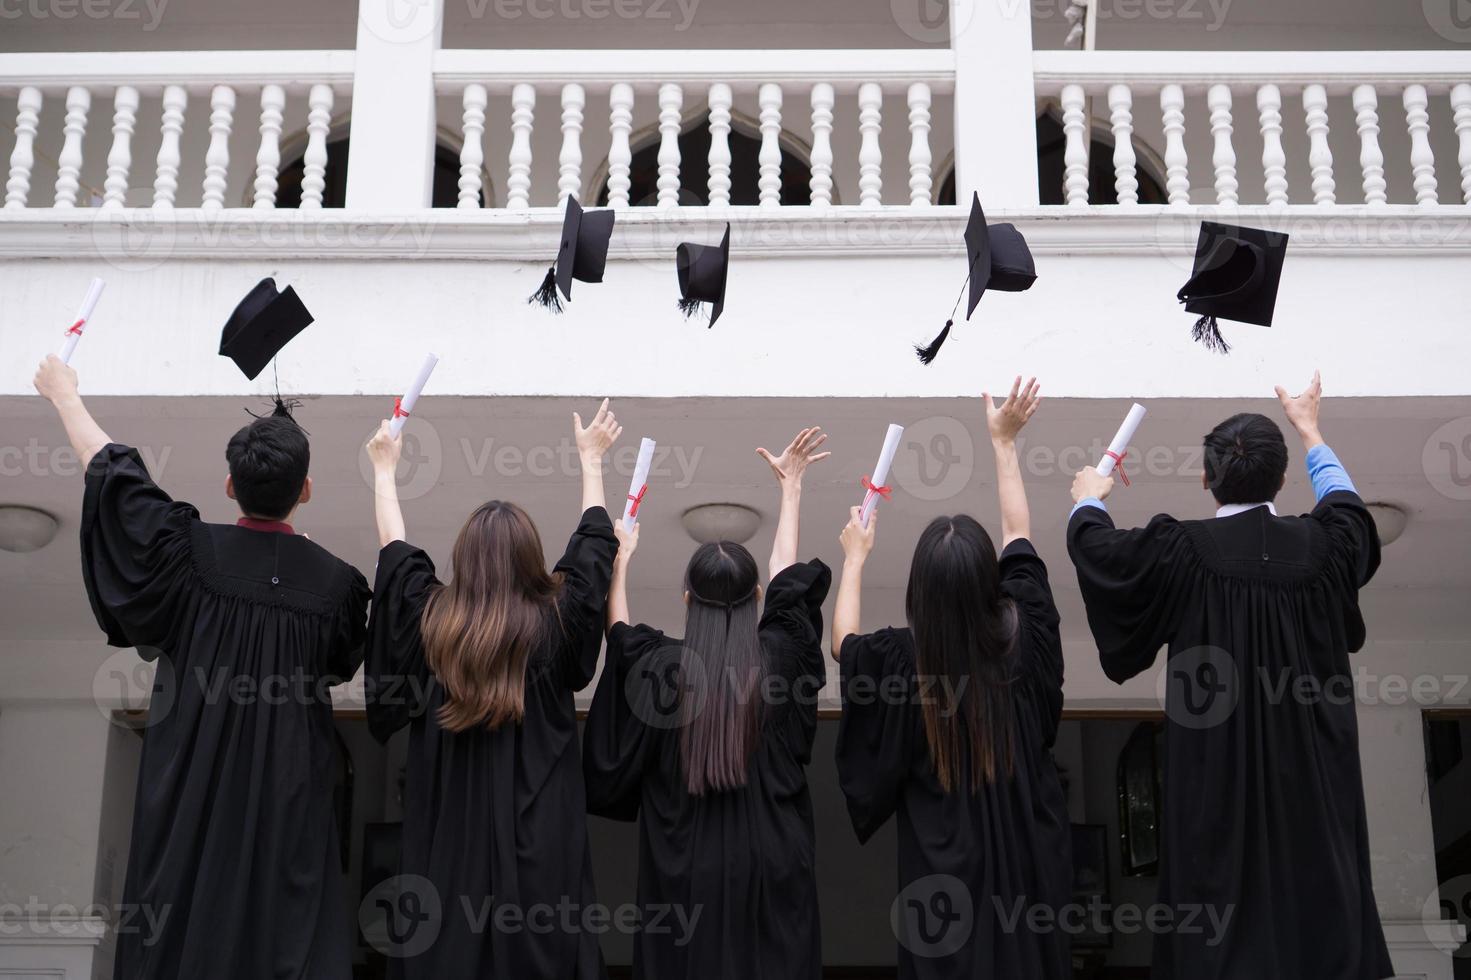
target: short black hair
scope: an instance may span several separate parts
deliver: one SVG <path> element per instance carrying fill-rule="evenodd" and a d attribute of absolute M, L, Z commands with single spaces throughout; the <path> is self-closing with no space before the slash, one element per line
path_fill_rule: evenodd
<path fill-rule="evenodd" d="M 1282 487 L 1288 464 L 1288 450 L 1280 428 L 1270 418 L 1254 413 L 1241 413 L 1228 418 L 1213 429 L 1204 439 L 1204 469 L 1208 485 L 1219 504 L 1252 504 L 1272 501 Z"/>
<path fill-rule="evenodd" d="M 256 420 L 239 430 L 228 442 L 226 456 L 237 502 L 246 516 L 277 520 L 284 519 L 298 503 L 306 480 L 310 459 L 309 443 L 305 432 L 290 417 L 268 416 Z"/>

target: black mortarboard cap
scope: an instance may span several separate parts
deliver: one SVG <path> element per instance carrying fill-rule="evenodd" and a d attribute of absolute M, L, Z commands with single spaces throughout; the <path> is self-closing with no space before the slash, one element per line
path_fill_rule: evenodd
<path fill-rule="evenodd" d="M 1199 315 L 1193 330 L 1194 339 L 1221 353 L 1228 353 L 1230 348 L 1220 333 L 1217 319 L 1267 326 L 1271 324 L 1289 237 L 1286 233 L 1207 222 L 1202 222 L 1192 275 L 1176 296 L 1188 312 Z"/>
<path fill-rule="evenodd" d="M 541 285 L 528 300 L 558 313 L 562 312 L 562 302 L 557 296 L 557 289 L 570 303 L 572 280 L 594 283 L 602 281 L 616 212 L 610 209 L 585 211 L 575 197 L 568 196 L 566 204 L 558 254 Z"/>
<path fill-rule="evenodd" d="M 267 277 L 258 282 L 233 310 L 222 331 L 219 353 L 232 359 L 248 379 L 255 379 L 285 345 L 314 320 L 291 286 L 278 291 L 273 278 Z"/>
<path fill-rule="evenodd" d="M 988 225 L 977 194 L 973 194 L 973 200 L 964 235 L 968 265 L 967 321 L 972 314 L 987 289 L 1015 292 L 1028 290 L 1037 277 L 1031 252 L 1022 234 L 1011 224 Z M 923 364 L 931 363 L 948 336 L 953 324 L 953 316 L 931 344 L 914 349 Z"/>
<path fill-rule="evenodd" d="M 680 292 L 679 308 L 688 317 L 694 315 L 703 301 L 713 304 L 708 326 L 712 327 L 723 311 L 729 264 L 730 226 L 727 222 L 723 237 L 718 247 L 694 243 L 680 243 L 676 251 L 678 281 Z"/>

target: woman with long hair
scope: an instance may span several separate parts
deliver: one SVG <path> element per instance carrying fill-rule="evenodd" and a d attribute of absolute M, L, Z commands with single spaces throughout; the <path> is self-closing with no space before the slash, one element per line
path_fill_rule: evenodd
<path fill-rule="evenodd" d="M 582 517 L 559 562 L 548 572 L 537 528 L 523 509 L 494 499 L 473 511 L 454 542 L 450 581 L 441 582 L 427 553 L 408 544 L 393 476 L 402 446 L 385 421 L 367 447 L 375 469 L 380 552 L 371 614 L 365 675 L 369 726 L 380 742 L 409 725 L 400 877 L 363 913 L 383 912 L 375 944 L 388 953 L 394 974 L 409 980 L 476 976 L 493 980 L 594 980 L 605 976 L 596 932 L 578 926 L 595 903 L 573 694 L 590 683 L 597 667 L 606 597 L 617 544 L 605 506 L 602 460 L 622 430 L 605 400 L 589 425 L 572 416 L 582 475 Z"/>
<path fill-rule="evenodd" d="M 1071 977 L 1068 937 L 1055 917 L 1071 892 L 1070 825 L 1052 753 L 1062 705 L 1063 664 L 1058 620 L 1045 567 L 1029 540 L 1029 513 L 1014 439 L 1040 402 L 1037 385 L 1017 378 L 1010 395 L 999 408 L 984 394 L 997 465 L 1002 537 L 1000 557 L 984 527 L 967 515 L 936 518 L 920 536 L 911 562 L 906 599 L 907 627 L 860 634 L 860 592 L 863 565 L 873 545 L 875 519 L 864 529 L 855 510 L 841 537 L 845 559 L 833 617 L 833 655 L 839 660 L 844 704 L 836 752 L 839 777 L 855 831 L 865 843 L 891 815 L 898 813 L 898 894 L 892 910 L 902 978 L 1018 978 L 1054 980 Z"/>
<path fill-rule="evenodd" d="M 820 976 L 821 946 L 815 875 L 813 814 L 805 776 L 816 728 L 816 699 L 825 679 L 821 607 L 830 585 L 831 571 L 819 560 L 797 563 L 802 478 L 809 464 L 830 455 L 817 451 L 827 437 L 813 427 L 802 431 L 778 458 L 760 449 L 782 491 L 764 606 L 757 565 L 747 548 L 732 542 L 705 543 L 696 550 L 684 574 L 685 631 L 678 640 L 648 625 L 632 625 L 626 594 L 627 569 L 640 531 L 617 524 L 620 545 L 608 602 L 608 659 L 588 716 L 584 752 L 589 811 L 612 818 L 640 822 L 639 902 L 646 919 L 635 939 L 634 977 L 652 980 L 769 980 Z"/>

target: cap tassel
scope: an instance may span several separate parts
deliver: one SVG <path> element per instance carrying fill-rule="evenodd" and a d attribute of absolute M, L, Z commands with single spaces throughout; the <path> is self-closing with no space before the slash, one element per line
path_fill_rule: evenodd
<path fill-rule="evenodd" d="M 563 305 L 557 290 L 555 264 L 548 271 L 540 286 L 528 299 L 528 304 L 538 304 L 554 313 L 559 314 L 563 312 Z"/>
<path fill-rule="evenodd" d="M 1192 332 L 1192 336 L 1195 341 L 1202 344 L 1208 349 L 1223 354 L 1229 354 L 1231 348 L 1220 332 L 1216 317 L 1212 315 L 1201 316 L 1195 323 Z"/>
<path fill-rule="evenodd" d="M 920 362 L 925 365 L 932 363 L 948 337 L 953 324 L 953 320 L 947 320 L 941 332 L 928 346 L 922 347 L 916 345 L 914 349 Z"/>
<path fill-rule="evenodd" d="M 682 298 L 677 301 L 677 307 L 686 319 L 694 318 L 701 310 L 702 305 L 701 301 L 687 298 Z"/>

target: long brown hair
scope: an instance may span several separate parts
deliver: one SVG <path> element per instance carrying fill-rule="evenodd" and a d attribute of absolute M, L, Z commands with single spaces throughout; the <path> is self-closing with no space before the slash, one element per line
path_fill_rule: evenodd
<path fill-rule="evenodd" d="M 471 514 L 459 533 L 452 553 L 452 579 L 429 597 L 422 618 L 421 633 L 426 661 L 446 693 L 437 717 L 442 728 L 458 733 L 479 726 L 495 729 L 508 722 L 519 723 L 523 717 L 526 666 L 550 625 L 549 612 L 555 610 L 560 581 L 547 571 L 538 530 L 523 509 L 509 502 L 489 501 Z"/>
<path fill-rule="evenodd" d="M 906 599 L 907 618 L 915 639 L 917 672 L 927 680 L 946 682 L 927 686 L 959 701 L 948 705 L 932 694 L 922 704 L 923 725 L 938 781 L 947 793 L 967 783 L 971 792 L 1013 773 L 1015 748 L 1011 680 L 1018 622 L 1014 604 L 1001 591 L 998 559 L 991 538 L 978 522 L 966 515 L 936 518 L 920 536 L 912 561 Z"/>

